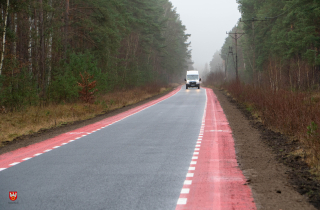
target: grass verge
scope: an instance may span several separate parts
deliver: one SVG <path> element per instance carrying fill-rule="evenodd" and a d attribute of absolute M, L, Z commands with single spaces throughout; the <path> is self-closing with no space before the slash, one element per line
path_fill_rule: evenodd
<path fill-rule="evenodd" d="M 115 91 L 104 95 L 97 96 L 93 104 L 88 104 L 79 102 L 67 104 L 63 103 L 59 104 L 51 104 L 45 107 L 33 106 L 17 111 L 7 113 L 3 111 L 0 115 L 0 147 L 20 136 L 36 133 L 42 129 L 46 129 L 61 126 L 82 120 L 89 119 L 101 114 L 126 106 L 131 105 L 170 90 L 174 87 L 179 86 L 176 84 L 172 84 L 166 87 L 154 86 L 147 86 Z"/>
<path fill-rule="evenodd" d="M 297 139 L 303 147 L 299 151 L 299 155 L 308 163 L 313 173 L 320 175 L 320 137 L 319 133 L 320 117 L 320 98 L 318 92 L 295 92 L 283 90 L 274 91 L 270 89 L 266 88 L 253 87 L 252 85 L 246 85 L 234 82 L 224 86 L 225 89 L 239 102 L 245 105 L 252 114 L 260 119 L 262 123 L 271 129 L 289 136 L 293 139 Z"/>

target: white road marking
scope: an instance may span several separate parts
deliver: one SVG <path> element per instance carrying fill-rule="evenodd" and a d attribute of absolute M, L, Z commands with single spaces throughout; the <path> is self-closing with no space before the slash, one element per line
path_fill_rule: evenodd
<path fill-rule="evenodd" d="M 53 149 L 48 149 L 43 152 L 48 152 L 52 150 Z"/>
<path fill-rule="evenodd" d="M 197 164 L 197 161 L 191 161 L 191 163 L 189 164 L 193 165 Z"/>
<path fill-rule="evenodd" d="M 190 171 L 195 170 L 195 167 L 189 167 L 189 169 Z"/>
<path fill-rule="evenodd" d="M 69 132 L 65 134 L 69 134 L 74 135 L 76 134 L 79 134 L 88 133 L 86 132 Z"/>
<path fill-rule="evenodd" d="M 188 194 L 190 191 L 190 189 L 188 188 L 182 188 L 181 193 L 182 194 Z"/>
<path fill-rule="evenodd" d="M 208 130 L 205 132 L 232 132 L 229 130 Z"/>
<path fill-rule="evenodd" d="M 193 156 L 192 159 L 198 159 L 198 157 L 197 156 Z"/>
<path fill-rule="evenodd" d="M 202 145 L 196 145 L 196 147 L 200 147 Z"/>
<path fill-rule="evenodd" d="M 59 148 L 61 146 L 54 146 L 56 147 L 52 147 L 55 148 Z"/>
<path fill-rule="evenodd" d="M 184 185 L 191 185 L 192 184 L 192 180 L 185 180 Z"/>
<path fill-rule="evenodd" d="M 21 159 L 25 161 L 31 159 L 33 157 L 28 157 L 23 159 Z"/>
<path fill-rule="evenodd" d="M 187 176 L 185 177 L 193 177 L 195 175 L 192 173 L 187 173 Z"/>
<path fill-rule="evenodd" d="M 16 162 L 9 164 L 9 165 L 13 166 L 19 164 L 21 162 Z"/>
<path fill-rule="evenodd" d="M 0 168 L 0 171 L 2 171 L 6 169 L 7 168 Z"/>
<path fill-rule="evenodd" d="M 187 198 L 179 198 L 177 204 L 178 205 L 185 205 L 187 202 Z"/>
<path fill-rule="evenodd" d="M 199 151 L 201 149 L 199 148 L 195 148 L 196 151 Z"/>
<path fill-rule="evenodd" d="M 199 155 L 199 152 L 195 152 L 192 154 L 196 155 Z"/>
<path fill-rule="evenodd" d="M 43 153 L 38 153 L 33 156 L 38 156 L 42 154 Z"/>

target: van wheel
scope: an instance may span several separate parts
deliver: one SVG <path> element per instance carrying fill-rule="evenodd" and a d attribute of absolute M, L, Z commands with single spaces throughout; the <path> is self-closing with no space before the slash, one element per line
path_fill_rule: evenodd
<path fill-rule="evenodd" d="M 199 84 L 198 89 L 200 89 L 200 85 Z"/>
<path fill-rule="evenodd" d="M 188 86 L 186 84 L 186 89 L 188 89 Z"/>

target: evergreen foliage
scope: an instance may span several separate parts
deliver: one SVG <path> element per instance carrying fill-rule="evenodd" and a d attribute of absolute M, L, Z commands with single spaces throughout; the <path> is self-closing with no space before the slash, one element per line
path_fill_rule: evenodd
<path fill-rule="evenodd" d="M 0 106 L 9 106 L 13 108 L 41 101 L 46 102 L 50 101 L 57 102 L 79 100 L 79 87 L 77 82 L 81 82 L 80 74 L 88 73 L 93 76 L 100 94 L 120 88 L 128 88 L 153 83 L 168 83 L 173 78 L 180 76 L 187 68 L 186 60 L 190 58 L 187 40 L 190 35 L 185 34 L 185 29 L 171 3 L 167 0 L 94 0 L 90 1 L 80 0 L 24 0 L 20 1 L 10 0 L 8 22 L 4 27 L 4 20 L 0 22 L 1 29 L 7 28 L 4 59 L 0 85 Z M 6 1 L 0 1 L 1 8 L 6 8 Z M 29 88 L 23 88 L 26 84 Z"/>
<path fill-rule="evenodd" d="M 320 17 L 320 2 L 313 0 L 267 0 L 263 1 L 247 0 L 238 0 L 240 13 L 241 11 L 242 19 L 232 31 L 242 32 L 246 34 L 240 39 L 238 51 L 239 71 L 243 81 L 257 85 L 266 85 L 275 90 L 288 87 L 292 90 L 303 89 L 310 89 L 319 88 L 320 78 L 320 57 L 319 53 L 320 43 L 320 27 L 319 23 Z M 230 46 L 234 46 L 232 38 L 228 37 L 222 49 L 222 56 L 226 53 Z M 232 71 L 231 62 L 228 63 L 228 71 Z"/>

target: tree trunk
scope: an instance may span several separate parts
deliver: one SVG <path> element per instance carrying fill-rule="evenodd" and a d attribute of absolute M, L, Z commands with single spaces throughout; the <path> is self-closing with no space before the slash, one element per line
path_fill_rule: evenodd
<path fill-rule="evenodd" d="M 32 28 L 34 20 L 32 21 L 31 15 L 29 18 L 29 39 L 28 48 L 29 56 L 28 54 L 29 58 L 28 60 L 29 64 L 29 72 L 32 73 Z"/>
<path fill-rule="evenodd" d="M 8 14 L 9 6 L 9 0 L 7 0 L 7 6 L 4 19 L 4 25 L 3 29 L 4 27 L 3 34 L 2 49 L 1 55 L 0 70 L 0 75 L 2 74 L 2 70 L 4 58 L 5 49 L 6 33 L 7 18 Z"/>
<path fill-rule="evenodd" d="M 68 42 L 68 34 L 69 18 L 69 0 L 66 0 L 65 5 L 65 27 L 64 42 L 64 59 L 66 59 L 67 48 Z"/>
<path fill-rule="evenodd" d="M 17 30 L 18 22 L 17 13 L 15 13 L 14 16 L 14 30 L 15 34 L 17 34 Z M 16 55 L 17 44 L 16 41 L 14 41 L 13 48 L 13 53 L 15 57 Z"/>
<path fill-rule="evenodd" d="M 48 44 L 48 52 L 47 56 L 48 62 L 48 70 L 47 83 L 49 86 L 51 79 L 52 62 L 52 44 L 53 36 L 53 32 L 51 32 L 49 33 Z M 49 14 L 48 12 L 47 19 L 50 21 L 48 22 L 52 22 L 52 12 L 50 12 Z M 52 0 L 49 0 L 48 3 L 51 8 L 52 6 Z"/>
<path fill-rule="evenodd" d="M 40 15 L 39 19 L 40 37 L 40 74 L 40 78 L 39 78 L 41 86 L 41 94 L 44 99 L 45 95 L 45 57 L 44 34 L 44 27 L 43 10 L 43 1 L 41 0 L 39 1 L 40 5 Z"/>

